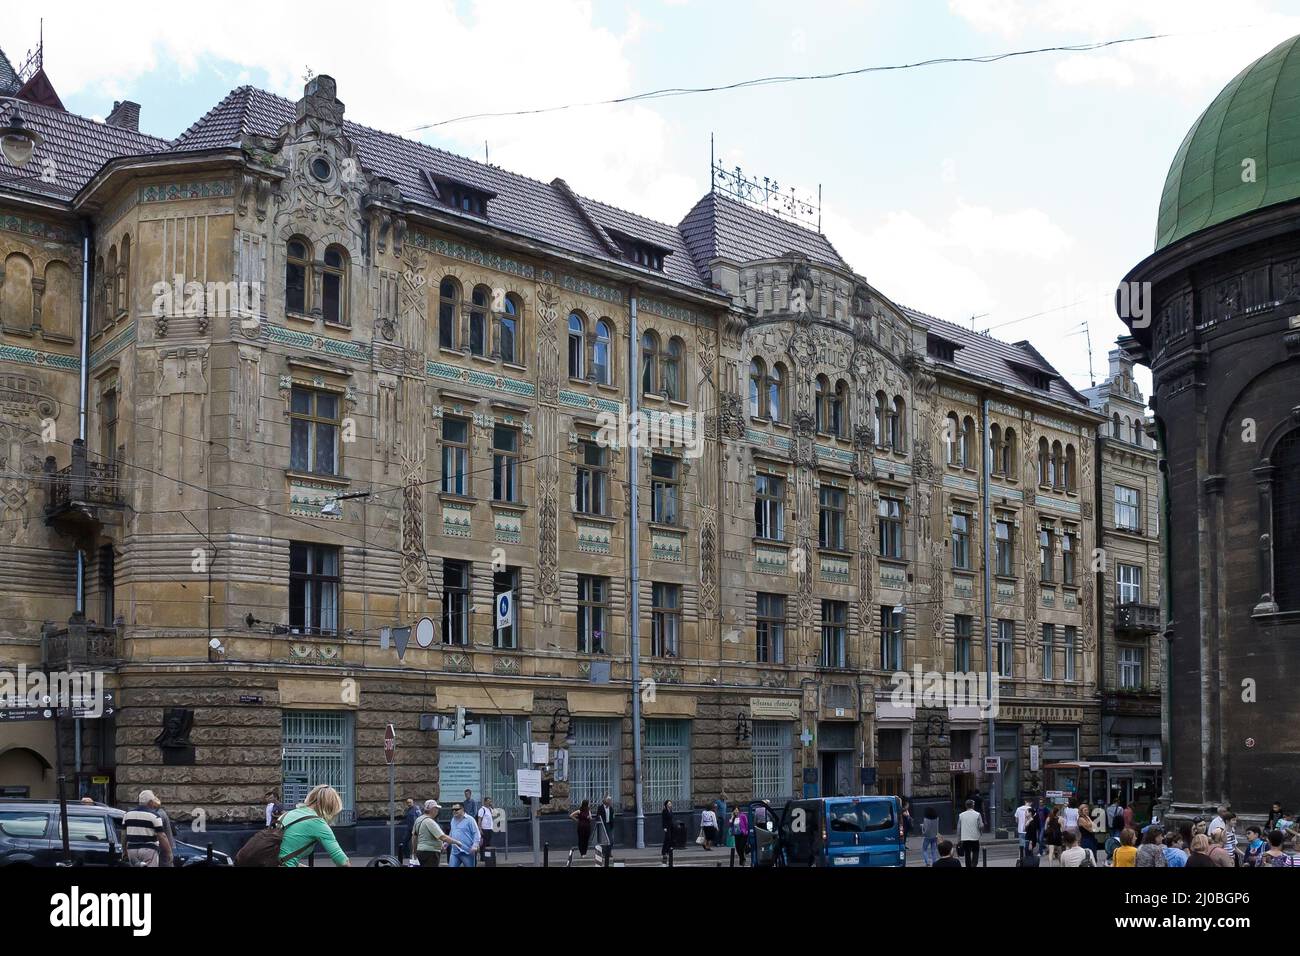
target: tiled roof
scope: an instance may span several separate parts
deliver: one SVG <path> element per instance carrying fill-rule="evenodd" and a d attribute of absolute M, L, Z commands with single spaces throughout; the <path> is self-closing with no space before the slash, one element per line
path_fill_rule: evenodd
<path fill-rule="evenodd" d="M 1032 367 L 1052 377 L 1046 395 L 1060 402 L 1088 407 L 1089 403 L 1086 397 L 1071 386 L 1049 362 L 1027 341 L 1008 343 L 904 306 L 900 306 L 906 315 L 938 336 L 958 346 L 953 363 L 938 361 L 942 365 L 951 365 L 959 370 L 998 382 L 1008 382 L 1030 391 L 1037 391 L 1017 378 L 1015 365 Z"/>
<path fill-rule="evenodd" d="M 790 252 L 802 253 L 818 264 L 853 271 L 824 235 L 711 191 L 700 199 L 680 223 L 679 228 L 689 250 L 702 267 L 717 257 L 742 262 L 781 257 Z"/>
<path fill-rule="evenodd" d="M 0 187 L 34 193 L 63 200 L 72 198 L 107 161 L 122 156 L 159 152 L 169 148 L 169 141 L 131 130 L 112 126 L 68 112 L 32 103 L 23 103 L 19 108 L 24 124 L 45 139 L 36 157 L 23 169 L 12 166 L 0 155 Z M 14 104 L 0 105 L 0 116 L 7 121 Z M 46 181 L 42 174 L 52 169 L 52 181 Z M 44 165 L 44 159 L 53 160 L 53 166 Z"/>
<path fill-rule="evenodd" d="M 0 95 L 11 95 L 21 86 L 21 82 L 12 64 L 2 50 L 0 50 Z"/>
<path fill-rule="evenodd" d="M 591 228 L 560 187 L 345 120 L 344 133 L 356 147 L 363 167 L 397 181 L 406 200 L 444 209 L 425 178 L 425 171 L 497 194 L 488 205 L 488 221 L 495 226 L 587 256 L 618 262 L 629 269 L 637 266 L 615 257 Z M 199 149 L 227 145 L 244 132 L 271 137 L 295 117 L 295 105 L 291 101 L 248 86 L 235 90 L 174 142 L 175 149 Z M 595 221 L 674 250 L 666 259 L 664 273 L 667 278 L 698 288 L 705 287 L 681 237 L 673 227 L 598 202 L 576 196 Z"/>

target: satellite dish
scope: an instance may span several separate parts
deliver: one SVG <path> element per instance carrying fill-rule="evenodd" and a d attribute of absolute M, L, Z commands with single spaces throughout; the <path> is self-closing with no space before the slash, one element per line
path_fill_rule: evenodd
<path fill-rule="evenodd" d="M 425 648 L 429 647 L 433 644 L 435 636 L 435 628 L 434 623 L 428 616 L 420 619 L 416 626 L 416 637 L 417 643 L 420 647 Z"/>

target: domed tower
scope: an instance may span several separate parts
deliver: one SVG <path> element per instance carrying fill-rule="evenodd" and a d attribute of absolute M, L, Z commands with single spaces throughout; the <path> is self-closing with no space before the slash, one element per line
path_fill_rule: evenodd
<path fill-rule="evenodd" d="M 1288 807 L 1300 804 L 1300 490 L 1300 38 L 1295 36 L 1249 65 L 1224 88 L 1192 126 L 1173 159 L 1160 201 L 1154 253 L 1130 270 L 1117 294 L 1117 308 L 1139 344 L 1139 359 L 1153 370 L 1155 412 L 1165 491 L 1161 523 L 1166 541 L 1167 735 L 1167 788 L 1175 817 L 1228 801 L 1243 818 L 1262 817 L 1276 799 Z"/>

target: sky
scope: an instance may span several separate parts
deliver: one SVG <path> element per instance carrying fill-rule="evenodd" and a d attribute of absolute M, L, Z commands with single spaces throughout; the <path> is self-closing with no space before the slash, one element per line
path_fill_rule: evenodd
<path fill-rule="evenodd" d="M 547 181 L 559 175 L 580 193 L 673 224 L 710 188 L 710 139 L 722 165 L 822 198 L 822 230 L 851 265 L 891 300 L 1013 341 L 1028 338 L 1077 388 L 1089 386 L 1088 329 L 1094 375 L 1104 378 L 1110 344 L 1126 330 L 1114 315 L 1113 290 L 1129 269 L 1152 251 L 1159 195 L 1173 154 L 1202 110 L 1241 68 L 1300 30 L 1299 0 L 811 0 L 580 2 L 576 0 L 484 0 L 294 4 L 225 0 L 211 5 L 50 0 L 5 11 L 0 45 L 15 63 L 36 40 L 43 15 L 46 71 L 71 111 L 102 118 L 119 98 L 142 103 L 141 129 L 166 138 L 177 135 L 237 85 L 251 84 L 297 100 L 307 71 L 335 76 L 349 119 L 478 158 Z M 1050 52 L 984 64 L 950 64 L 521 116 L 443 123 L 460 116 L 605 100 L 663 88 L 716 86 L 764 76 L 814 74 L 1154 35 L 1165 37 L 1088 52 Z"/>

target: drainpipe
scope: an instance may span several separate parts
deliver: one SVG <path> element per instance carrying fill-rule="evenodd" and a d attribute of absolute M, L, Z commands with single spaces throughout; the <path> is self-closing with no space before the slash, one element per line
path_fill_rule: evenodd
<path fill-rule="evenodd" d="M 1162 679 L 1162 760 L 1165 768 L 1164 791 L 1167 806 L 1172 807 L 1174 766 L 1172 744 L 1172 700 L 1173 684 L 1170 678 L 1173 638 L 1172 538 L 1170 531 L 1171 496 L 1166 428 L 1158 414 L 1155 419 L 1158 451 L 1158 466 L 1161 476 L 1161 535 L 1163 539 L 1162 600 L 1164 615 L 1162 634 L 1164 639 L 1161 654 L 1163 670 Z"/>
<path fill-rule="evenodd" d="M 90 246 L 91 232 L 89 224 L 83 220 L 82 227 L 83 236 L 82 293 L 80 351 L 78 436 L 84 446 L 87 436 L 89 333 Z M 76 613 L 85 614 L 86 571 L 85 552 L 79 541 L 76 547 Z"/>
<path fill-rule="evenodd" d="M 983 623 L 986 666 L 986 693 L 991 695 L 993 684 L 992 664 L 991 607 L 992 570 L 989 558 L 989 548 L 991 537 L 991 514 L 989 504 L 989 489 L 991 478 L 991 468 L 989 412 L 989 399 L 986 391 L 981 398 L 982 469 L 980 497 L 983 583 Z M 989 831 L 994 834 L 997 828 L 998 812 L 993 776 L 989 777 Z M 994 713 L 991 707 L 987 719 L 988 750 L 992 754 L 996 747 Z"/>
<path fill-rule="evenodd" d="M 629 362 L 628 375 L 629 397 L 628 471 L 629 493 L 629 624 L 628 628 L 631 666 L 634 758 L 634 794 L 636 814 L 636 845 L 639 850 L 645 848 L 645 818 L 642 796 L 641 688 L 639 642 L 639 536 L 638 435 L 636 431 L 639 411 L 639 334 L 637 324 L 638 295 L 635 286 L 629 297 Z"/>

